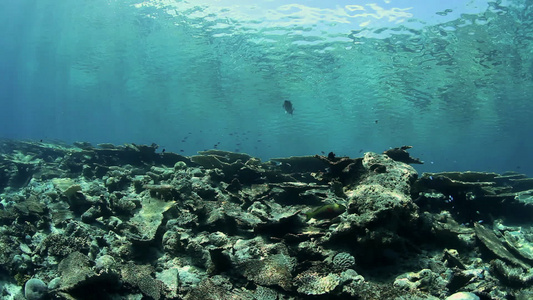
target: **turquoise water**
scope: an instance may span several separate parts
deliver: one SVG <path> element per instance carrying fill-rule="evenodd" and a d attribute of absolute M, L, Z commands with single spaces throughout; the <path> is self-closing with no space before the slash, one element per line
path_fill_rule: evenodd
<path fill-rule="evenodd" d="M 158 144 L 166 150 L 188 155 L 211 148 L 243 152 L 266 159 L 273 157 L 334 152 L 338 155 L 360 156 L 363 151 L 381 152 L 391 147 L 413 145 L 412 154 L 426 162 L 418 171 L 473 170 L 503 172 L 509 170 L 533 175 L 533 80 L 533 1 L 380 1 L 372 3 L 339 1 L 217 1 L 5 0 L 0 6 L 0 137 L 47 140 Z M 286 114 L 282 106 L 286 99 L 294 105 L 294 115 Z"/>

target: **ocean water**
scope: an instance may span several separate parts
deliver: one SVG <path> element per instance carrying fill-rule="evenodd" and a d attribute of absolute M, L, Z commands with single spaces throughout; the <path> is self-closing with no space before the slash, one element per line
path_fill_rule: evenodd
<path fill-rule="evenodd" d="M 71 142 L 159 144 L 161 149 L 187 155 L 211 148 L 248 153 L 266 160 L 273 157 L 329 153 L 356 157 L 367 151 L 381 152 L 392 147 L 412 145 L 411 154 L 426 162 L 416 168 L 420 171 L 473 170 L 497 172 L 514 171 L 533 176 L 533 1 L 426 1 L 314 1 L 164 0 L 154 1 L 108 0 L 3 0 L 0 9 L 0 137 Z M 295 113 L 287 115 L 282 106 L 285 101 L 291 101 Z"/>

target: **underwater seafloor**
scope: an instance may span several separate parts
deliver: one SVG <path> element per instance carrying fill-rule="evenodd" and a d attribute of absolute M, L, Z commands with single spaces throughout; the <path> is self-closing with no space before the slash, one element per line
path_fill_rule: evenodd
<path fill-rule="evenodd" d="M 333 155 L 280 158 L 265 162 L 245 154 L 211 150 L 188 157 L 172 153 L 156 153 L 157 146 L 102 144 L 94 147 L 87 143 L 64 145 L 27 141 L 1 140 L 0 145 L 0 271 L 1 275 L 0 298 L 8 299 L 259 299 L 533 299 L 533 179 L 517 173 L 450 172 L 418 174 L 408 163 L 418 163 L 404 147 L 388 150 L 384 154 L 366 153 L 360 158 L 337 157 Z"/>

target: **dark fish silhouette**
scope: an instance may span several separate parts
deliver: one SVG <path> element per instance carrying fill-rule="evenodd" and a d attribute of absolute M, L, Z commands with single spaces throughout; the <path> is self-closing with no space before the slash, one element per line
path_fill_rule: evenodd
<path fill-rule="evenodd" d="M 294 109 L 292 105 L 291 101 L 285 100 L 283 104 L 283 107 L 285 111 L 291 115 L 293 115 Z"/>

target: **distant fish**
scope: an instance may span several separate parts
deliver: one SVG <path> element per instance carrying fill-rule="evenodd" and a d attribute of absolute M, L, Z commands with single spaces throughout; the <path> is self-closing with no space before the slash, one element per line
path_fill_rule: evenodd
<path fill-rule="evenodd" d="M 283 107 L 285 111 L 291 115 L 293 115 L 294 109 L 292 104 L 291 101 L 285 100 L 283 104 Z"/>

